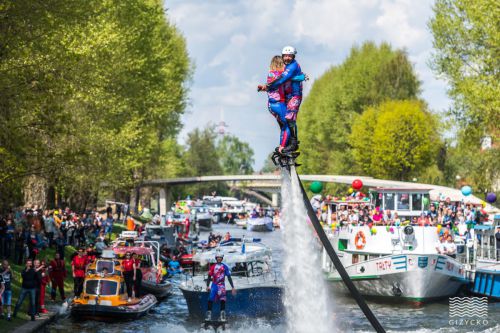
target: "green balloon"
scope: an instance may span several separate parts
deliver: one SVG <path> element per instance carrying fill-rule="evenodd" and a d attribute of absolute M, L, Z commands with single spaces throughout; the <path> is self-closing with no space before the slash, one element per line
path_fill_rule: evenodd
<path fill-rule="evenodd" d="M 310 188 L 311 192 L 316 193 L 316 194 L 321 192 L 323 188 L 323 187 L 322 183 L 318 181 L 315 181 L 311 183 Z"/>

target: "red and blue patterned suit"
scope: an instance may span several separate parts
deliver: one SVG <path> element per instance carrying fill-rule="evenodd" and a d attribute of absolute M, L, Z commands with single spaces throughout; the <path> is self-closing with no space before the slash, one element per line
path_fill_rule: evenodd
<path fill-rule="evenodd" d="M 285 69 L 281 75 L 281 77 L 272 83 L 268 84 L 268 90 L 273 90 L 279 88 L 282 84 L 284 87 L 285 101 L 287 110 L 286 119 L 292 120 L 296 120 L 299 109 L 302 99 L 302 92 L 303 88 L 301 80 L 293 80 L 293 78 L 302 74 L 301 67 L 294 58 L 290 63 L 286 65 Z"/>
<path fill-rule="evenodd" d="M 277 120 L 279 124 L 281 130 L 280 137 L 280 146 L 284 147 L 288 144 L 288 140 L 290 136 L 290 129 L 286 120 L 287 109 L 285 103 L 285 85 L 280 85 L 275 88 L 267 90 L 268 98 L 268 108 L 270 112 Z M 278 79 L 281 75 L 283 71 L 276 71 L 270 70 L 267 79 L 268 84 Z"/>
<path fill-rule="evenodd" d="M 232 276 L 229 268 L 226 264 L 222 263 L 217 263 L 212 265 L 210 269 L 208 275 L 212 278 L 212 283 L 209 297 L 209 301 L 226 301 L 226 297 L 225 278 L 227 276 Z"/>

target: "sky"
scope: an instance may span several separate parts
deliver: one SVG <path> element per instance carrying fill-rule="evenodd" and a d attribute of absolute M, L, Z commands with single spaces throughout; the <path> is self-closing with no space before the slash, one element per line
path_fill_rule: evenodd
<path fill-rule="evenodd" d="M 189 85 L 189 105 L 182 119 L 183 127 L 179 137 L 180 143 L 184 144 L 187 134 L 195 128 L 218 123 L 222 120 L 229 126 L 224 130 L 250 144 L 255 153 L 255 170 L 259 170 L 270 152 L 279 144 L 279 130 L 275 120 L 267 110 L 267 95 L 256 92 L 256 85 L 264 82 L 272 56 L 279 54 L 284 46 L 291 45 L 297 49 L 297 59 L 304 73 L 308 74 L 311 80 L 305 84 L 305 95 L 311 89 L 312 82 L 332 66 L 339 65 L 344 61 L 353 45 L 360 45 L 365 41 L 388 42 L 395 48 L 405 48 L 417 74 L 422 83 L 422 96 L 434 112 L 443 112 L 452 104 L 446 94 L 446 83 L 436 77 L 428 66 L 432 52 L 432 36 L 427 24 L 432 15 L 433 0 L 251 0 L 164 0 L 170 22 L 176 25 L 186 40 L 189 55 L 194 67 L 193 78 Z"/>

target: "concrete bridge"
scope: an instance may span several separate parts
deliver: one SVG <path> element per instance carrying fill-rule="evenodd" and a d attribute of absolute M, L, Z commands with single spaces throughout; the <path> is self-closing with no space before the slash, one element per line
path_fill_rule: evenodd
<path fill-rule="evenodd" d="M 172 202 L 171 190 L 173 186 L 209 182 L 224 182 L 233 188 L 249 189 L 255 191 L 267 192 L 272 194 L 272 202 L 273 206 L 278 206 L 278 197 L 281 185 L 281 176 L 278 174 L 262 174 L 258 175 L 235 175 L 213 176 L 207 176 L 176 178 L 146 180 L 139 185 L 139 187 L 150 187 L 159 188 L 159 207 L 160 215 L 165 215 Z M 450 198 L 460 200 L 464 198 L 459 190 L 442 186 L 412 182 L 377 179 L 371 177 L 351 175 L 353 176 L 339 175 L 300 175 L 301 181 L 317 181 L 344 184 L 350 184 L 356 179 L 361 179 L 365 187 L 377 188 L 428 189 L 431 193 L 431 198 L 433 192 L 437 195 L 444 195 Z M 467 199 L 472 202 L 479 202 L 482 200 L 470 195 Z"/>

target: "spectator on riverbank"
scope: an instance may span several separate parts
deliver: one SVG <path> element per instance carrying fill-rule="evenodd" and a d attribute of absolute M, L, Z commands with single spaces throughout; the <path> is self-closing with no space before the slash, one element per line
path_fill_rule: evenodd
<path fill-rule="evenodd" d="M 38 275 L 33 266 L 33 262 L 31 259 L 27 259 L 25 269 L 21 272 L 22 280 L 22 285 L 19 297 L 14 309 L 13 318 L 17 317 L 17 313 L 20 307 L 23 303 L 27 295 L 29 298 L 30 305 L 29 312 L 30 317 L 33 322 L 35 320 L 36 302 L 35 304 L 36 287 L 38 284 Z"/>
<path fill-rule="evenodd" d="M 60 254 L 56 252 L 54 259 L 50 262 L 49 267 L 49 275 L 52 283 L 51 298 L 54 302 L 56 300 L 57 290 L 58 288 L 62 300 L 65 301 L 64 280 L 67 275 L 65 264 L 64 260 L 61 258 Z"/>
<path fill-rule="evenodd" d="M 2 265 L 0 269 L 0 277 L 4 283 L 4 290 L 1 296 L 0 303 L 0 318 L 4 318 L 4 306 L 7 310 L 7 320 L 10 321 L 11 319 L 11 310 L 12 292 L 12 288 L 13 276 L 11 268 L 7 260 L 3 260 Z"/>

